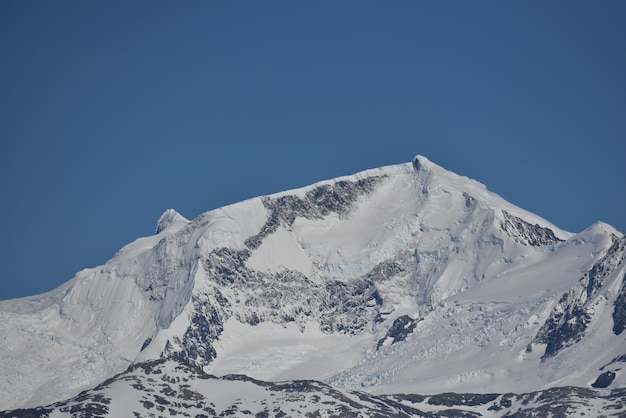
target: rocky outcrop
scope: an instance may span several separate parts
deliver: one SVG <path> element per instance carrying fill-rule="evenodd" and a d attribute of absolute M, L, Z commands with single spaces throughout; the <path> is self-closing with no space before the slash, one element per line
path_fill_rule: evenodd
<path fill-rule="evenodd" d="M 607 278 L 616 271 L 625 260 L 626 248 L 624 240 L 613 237 L 613 243 L 604 256 L 586 273 L 580 279 L 577 286 L 571 289 L 563 295 L 535 337 L 534 342 L 546 344 L 546 348 L 542 359 L 544 360 L 557 354 L 563 349 L 579 341 L 583 338 L 595 312 L 594 305 L 604 286 Z M 623 285 L 620 293 L 615 302 L 615 307 L 613 312 L 614 330 L 615 334 L 620 334 L 626 322 L 624 303 L 626 299 Z"/>
<path fill-rule="evenodd" d="M 531 224 L 518 217 L 512 215 L 506 211 L 502 211 L 505 220 L 501 222 L 501 229 L 510 237 L 520 244 L 534 246 L 538 247 L 541 246 L 553 245 L 564 240 L 557 238 L 551 229 L 535 224 Z M 471 201 L 467 200 L 466 205 Z"/>
<path fill-rule="evenodd" d="M 380 339 L 377 344 L 377 349 L 379 349 L 385 345 L 391 345 L 405 340 L 407 336 L 413 332 L 416 326 L 420 319 L 414 319 L 407 315 L 403 315 L 395 319 L 391 327 L 387 332 L 384 338 Z"/>

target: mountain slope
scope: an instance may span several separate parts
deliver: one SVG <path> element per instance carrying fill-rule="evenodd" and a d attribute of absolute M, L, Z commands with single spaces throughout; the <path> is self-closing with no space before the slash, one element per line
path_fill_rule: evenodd
<path fill-rule="evenodd" d="M 618 416 L 626 414 L 626 388 L 603 392 L 572 387 L 557 388 L 525 394 L 496 394 L 446 393 L 428 396 L 400 394 L 392 395 L 374 395 L 332 387 L 316 381 L 302 380 L 271 383 L 257 380 L 241 375 L 230 375 L 219 378 L 209 375 L 190 365 L 170 360 L 157 360 L 138 364 L 99 385 L 68 400 L 43 407 L 0 413 L 0 417 L 76 417 L 83 416 L 98 417 L 187 416 L 206 417 L 243 416 L 270 417 L 320 416 L 331 417 L 485 417 L 506 416 L 527 417 L 536 416 Z"/>
<path fill-rule="evenodd" d="M 624 315 L 625 238 L 610 226 L 599 223 L 576 235 L 563 231 L 548 222 L 501 199 L 476 182 L 447 171 L 420 156 L 411 163 L 380 168 L 278 194 L 253 199 L 205 213 L 191 222 L 169 209 L 158 222 L 157 235 L 132 242 L 101 267 L 80 272 L 73 280 L 48 294 L 0 302 L 0 375 L 9 377 L 0 383 L 0 409 L 45 405 L 67 399 L 138 363 L 168 357 L 216 375 L 241 374 L 264 380 L 317 379 L 350 389 L 364 389 L 373 393 L 509 392 L 522 393 L 555 386 L 590 386 L 600 374 L 613 373 L 609 388 L 625 387 L 626 378 L 620 370 L 626 351 L 623 339 Z"/>

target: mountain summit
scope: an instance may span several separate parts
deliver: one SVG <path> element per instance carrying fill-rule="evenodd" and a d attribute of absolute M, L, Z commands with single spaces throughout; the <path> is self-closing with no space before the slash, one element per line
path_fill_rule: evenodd
<path fill-rule="evenodd" d="M 346 396 L 356 390 L 374 395 L 460 393 L 525 393 L 574 385 L 584 392 L 599 388 L 617 390 L 626 387 L 624 329 L 626 325 L 626 238 L 609 225 L 598 223 L 575 235 L 490 193 L 482 184 L 444 169 L 419 155 L 409 163 L 379 168 L 208 211 L 190 222 L 170 208 L 159 220 L 156 234 L 128 244 L 103 266 L 79 272 L 72 280 L 47 294 L 0 302 L 0 402 L 0 410 L 55 405 L 113 378 L 171 362 L 196 370 L 194 376 L 247 376 L 250 382 L 306 379 L 325 382 L 316 388 L 330 393 L 333 386 Z"/>

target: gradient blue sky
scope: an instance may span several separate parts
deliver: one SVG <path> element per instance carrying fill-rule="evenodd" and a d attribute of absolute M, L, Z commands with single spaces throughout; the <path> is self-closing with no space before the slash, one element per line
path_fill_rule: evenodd
<path fill-rule="evenodd" d="M 170 1 L 6 1 L 0 1 L 0 216 L 2 220 L 0 300 L 45 292 L 72 278 L 77 271 L 102 264 L 125 244 L 153 232 L 159 215 L 171 206 L 190 219 L 205 211 L 248 198 L 292 188 L 374 167 L 410 161 L 417 153 L 448 169 L 481 181 L 492 191 L 570 231 L 578 232 L 600 219 L 626 232 L 626 45 L 626 1 L 376 1 L 256 2 Z"/>

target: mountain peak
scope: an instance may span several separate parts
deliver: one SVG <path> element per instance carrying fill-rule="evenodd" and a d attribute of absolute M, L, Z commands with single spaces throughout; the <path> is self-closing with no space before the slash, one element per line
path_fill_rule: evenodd
<path fill-rule="evenodd" d="M 162 214 L 157 222 L 156 232 L 154 233 L 158 234 L 165 230 L 171 225 L 176 222 L 181 222 L 188 223 L 189 221 L 175 210 L 170 208 L 168 209 Z"/>
<path fill-rule="evenodd" d="M 415 171 L 419 171 L 421 169 L 423 157 L 419 156 L 421 155 L 417 155 L 413 158 L 412 162 L 413 168 L 414 166 Z"/>
<path fill-rule="evenodd" d="M 609 234 L 614 235 L 619 238 L 623 236 L 622 232 L 619 231 L 611 225 L 606 223 L 602 221 L 596 221 L 592 226 L 587 229 L 594 230 L 595 230 Z"/>
<path fill-rule="evenodd" d="M 424 169 L 433 168 L 431 167 L 435 166 L 439 167 L 439 166 L 431 161 L 427 158 L 422 155 L 418 154 L 411 160 L 411 164 L 413 164 L 413 168 L 417 171 Z M 443 169 L 443 167 L 440 167 L 441 168 Z"/>

